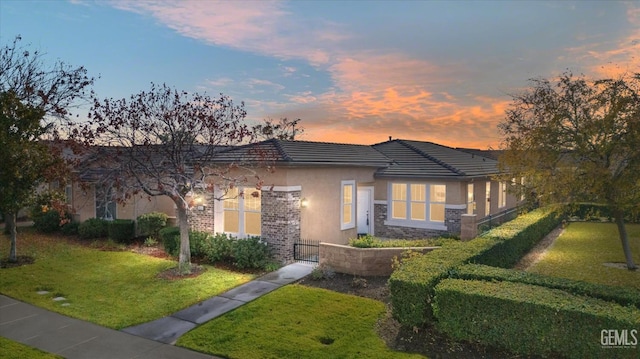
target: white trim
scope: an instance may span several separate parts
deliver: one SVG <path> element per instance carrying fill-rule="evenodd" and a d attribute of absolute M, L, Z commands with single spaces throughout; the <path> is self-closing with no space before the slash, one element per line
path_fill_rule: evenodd
<path fill-rule="evenodd" d="M 299 186 L 275 186 L 271 187 L 267 186 L 263 186 L 263 191 L 268 191 L 270 190 L 276 192 L 288 192 L 301 191 L 303 187 Z"/>
<path fill-rule="evenodd" d="M 465 209 L 467 208 L 467 204 L 445 204 L 445 209 Z"/>
<path fill-rule="evenodd" d="M 357 194 L 357 189 L 355 180 L 341 180 L 340 195 L 340 226 L 341 230 L 351 229 L 356 227 L 356 216 Z M 351 197 L 351 218 L 350 222 L 346 223 L 344 221 L 344 208 L 345 204 L 344 201 L 344 190 L 345 186 L 351 186 L 352 190 Z"/>
<path fill-rule="evenodd" d="M 374 200 L 373 203 L 376 204 L 388 205 L 388 201 L 386 200 Z"/>
<path fill-rule="evenodd" d="M 422 221 L 400 220 L 385 220 L 383 224 L 390 226 L 395 226 L 411 228 L 429 229 L 436 230 L 446 231 L 449 229 L 443 224 L 439 224 L 432 222 Z"/>

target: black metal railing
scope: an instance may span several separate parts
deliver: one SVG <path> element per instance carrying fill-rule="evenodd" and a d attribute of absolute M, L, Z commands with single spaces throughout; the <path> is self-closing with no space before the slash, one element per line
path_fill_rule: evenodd
<path fill-rule="evenodd" d="M 514 207 L 509 209 L 499 212 L 495 214 L 489 215 L 483 218 L 476 223 L 478 230 L 478 236 L 486 232 L 491 229 L 514 219 L 518 216 L 519 212 L 519 207 Z"/>
<path fill-rule="evenodd" d="M 304 262 L 319 263 L 319 245 L 320 241 L 306 240 L 299 240 L 294 243 L 294 260 Z"/>

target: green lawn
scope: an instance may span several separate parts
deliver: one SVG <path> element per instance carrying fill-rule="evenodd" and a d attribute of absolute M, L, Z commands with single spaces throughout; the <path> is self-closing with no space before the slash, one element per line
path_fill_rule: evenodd
<path fill-rule="evenodd" d="M 104 251 L 71 244 L 63 238 L 38 234 L 31 229 L 20 228 L 18 244 L 18 254 L 35 256 L 36 260 L 34 264 L 19 267 L 0 269 L 0 293 L 59 313 L 115 329 L 119 329 L 160 318 L 228 290 L 253 279 L 253 275 L 221 270 L 208 265 L 204 273 L 194 278 L 171 280 L 158 278 L 157 274 L 169 268 L 176 266 L 176 262 L 124 251 Z M 0 235 L 0 257 L 6 258 L 9 247 L 8 237 Z M 62 296 L 67 299 L 54 302 L 53 298 Z M 37 294 L 42 290 L 49 291 L 44 295 Z"/>
<path fill-rule="evenodd" d="M 611 223 L 573 222 L 568 225 L 564 232 L 547 251 L 539 262 L 530 267 L 528 271 L 547 275 L 603 284 L 632 287 L 640 289 L 640 270 L 632 271 L 604 266 L 604 263 L 624 263 L 625 259 L 616 225 Z M 636 265 L 640 265 L 640 225 L 627 225 L 633 256 Z"/>
<path fill-rule="evenodd" d="M 203 352 L 230 358 L 424 358 L 419 355 L 392 351 L 376 333 L 375 328 L 377 322 L 385 312 L 385 305 L 379 301 L 298 285 L 289 285 L 270 293 L 227 314 L 198 327 L 179 339 L 177 345 Z"/>
<path fill-rule="evenodd" d="M 0 337 L 0 358 L 7 359 L 62 359 L 63 357 L 48 353 L 42 351 L 38 349 L 30 347 L 3 337 Z"/>

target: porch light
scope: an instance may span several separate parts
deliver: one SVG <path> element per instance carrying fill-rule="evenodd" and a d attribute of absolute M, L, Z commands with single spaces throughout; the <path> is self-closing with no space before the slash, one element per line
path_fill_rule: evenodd
<path fill-rule="evenodd" d="M 300 207 L 303 208 L 307 208 L 309 203 L 307 199 L 306 198 L 302 198 L 300 202 Z"/>

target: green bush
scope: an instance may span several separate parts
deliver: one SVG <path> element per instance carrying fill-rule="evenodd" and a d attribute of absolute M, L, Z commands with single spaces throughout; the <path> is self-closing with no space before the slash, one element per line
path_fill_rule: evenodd
<path fill-rule="evenodd" d="M 62 225 L 60 229 L 62 234 L 67 236 L 78 235 L 79 224 L 80 223 L 71 221 Z"/>
<path fill-rule="evenodd" d="M 109 238 L 117 242 L 126 244 L 131 243 L 135 236 L 135 223 L 133 220 L 123 219 L 116 219 L 109 222 L 108 225 L 108 234 Z"/>
<path fill-rule="evenodd" d="M 482 237 L 496 240 L 496 244 L 479 254 L 474 260 L 477 263 L 504 268 L 511 268 L 542 239 L 562 222 L 563 217 L 557 209 L 547 207 L 535 210 L 493 229 L 482 235 Z"/>
<path fill-rule="evenodd" d="M 173 227 L 165 227 L 159 231 L 159 236 L 163 244 L 166 253 L 172 256 L 177 256 L 179 252 L 180 244 L 180 231 L 179 227 L 171 226 Z"/>
<path fill-rule="evenodd" d="M 203 254 L 209 262 L 213 263 L 220 262 L 232 262 L 232 246 L 234 239 L 224 233 L 217 233 L 213 236 L 210 236 L 203 246 Z"/>
<path fill-rule="evenodd" d="M 601 341 L 601 332 L 608 329 L 625 330 L 639 329 L 640 321 L 640 310 L 592 298 L 573 295 L 560 290 L 519 283 L 505 282 L 489 282 L 454 279 L 445 279 L 435 287 L 434 313 L 438 321 L 437 328 L 455 339 L 464 340 L 502 347 L 518 354 L 547 356 L 552 355 L 560 355 L 571 358 L 591 358 L 614 357 L 637 358 L 640 353 L 640 346 L 628 349 L 615 349 L 603 348 Z"/>
<path fill-rule="evenodd" d="M 495 240 L 484 238 L 478 238 L 468 242 L 447 242 L 439 249 L 434 250 L 423 255 L 407 259 L 402 262 L 398 269 L 393 272 L 389 280 L 389 286 L 394 318 L 404 325 L 409 326 L 420 326 L 433 319 L 431 304 L 434 293 L 434 287 L 441 280 L 449 276 L 449 273 L 457 267 L 469 261 L 479 253 L 495 244 Z"/>
<path fill-rule="evenodd" d="M 559 223 L 560 220 L 555 209 L 540 209 L 525 214 L 510 222 L 506 223 L 482 236 L 467 242 L 446 242 L 441 248 L 403 262 L 398 269 L 393 272 L 389 281 L 389 286 L 394 318 L 404 325 L 411 326 L 419 326 L 433 319 L 431 306 L 435 285 L 441 280 L 450 276 L 458 266 L 468 263 L 477 263 L 497 265 L 508 265 L 518 259 L 525 254 L 524 248 L 529 248 L 543 238 L 547 233 L 553 229 L 552 223 Z"/>
<path fill-rule="evenodd" d="M 205 257 L 205 252 L 206 244 L 211 236 L 208 232 L 196 231 L 190 231 L 189 234 L 190 251 L 192 257 Z"/>
<path fill-rule="evenodd" d="M 152 212 L 141 215 L 137 217 L 137 223 L 139 234 L 142 236 L 150 236 L 159 239 L 159 231 L 167 225 L 168 216 L 164 213 L 160 212 Z"/>
<path fill-rule="evenodd" d="M 79 224 L 78 230 L 78 234 L 81 239 L 89 239 L 104 238 L 108 236 L 108 221 L 101 219 L 95 218 L 91 218 Z"/>
<path fill-rule="evenodd" d="M 617 303 L 624 306 L 634 306 L 640 309 L 640 291 L 633 288 L 596 284 L 562 278 L 548 276 L 527 272 L 498 268 L 484 265 L 474 264 L 467 264 L 456 269 L 452 275 L 453 278 L 472 280 L 499 281 L 515 282 L 540 286 L 555 289 L 559 289 L 577 295 L 587 296 Z"/>
<path fill-rule="evenodd" d="M 585 221 L 598 220 L 604 218 L 610 221 L 613 221 L 613 213 L 607 205 L 594 203 L 580 203 L 576 204 L 573 204 L 568 207 L 568 216 L 575 217 Z M 640 223 L 640 208 L 632 208 L 625 212 L 625 221 L 629 223 Z"/>
<path fill-rule="evenodd" d="M 162 241 L 165 251 L 172 256 L 178 256 L 180 251 L 180 231 L 179 227 L 167 227 L 159 230 L 159 235 Z M 197 257 L 206 256 L 207 241 L 210 236 L 208 232 L 190 231 L 189 234 L 189 244 L 191 255 L 191 257 Z"/>
<path fill-rule="evenodd" d="M 269 250 L 267 244 L 261 241 L 259 237 L 250 237 L 245 239 L 240 239 L 233 241 L 232 248 L 233 264 L 240 269 L 247 269 L 251 268 L 256 269 L 264 268 L 270 260 Z"/>
<path fill-rule="evenodd" d="M 38 232 L 45 233 L 53 233 L 61 229 L 61 225 L 70 220 L 70 215 L 61 216 L 59 211 L 52 209 L 50 209 L 45 212 L 41 212 L 38 216 L 33 217 L 34 227 Z"/>
<path fill-rule="evenodd" d="M 423 247 L 440 246 L 446 243 L 456 241 L 456 238 L 451 236 L 445 236 L 437 238 L 416 239 L 412 240 L 396 239 L 382 240 L 371 235 L 367 233 L 367 235 L 354 239 L 349 239 L 349 245 L 353 247 L 362 248 L 388 248 L 411 247 Z"/>

